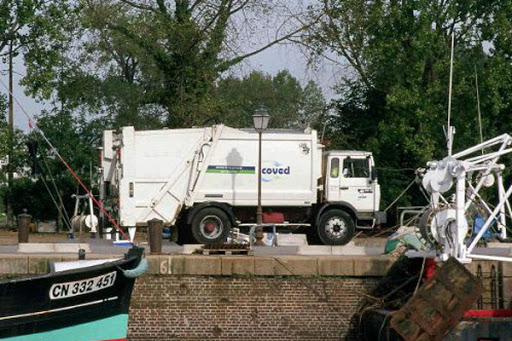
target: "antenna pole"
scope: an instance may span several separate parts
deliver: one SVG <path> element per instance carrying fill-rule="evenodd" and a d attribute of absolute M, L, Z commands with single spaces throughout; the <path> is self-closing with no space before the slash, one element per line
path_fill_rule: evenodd
<path fill-rule="evenodd" d="M 454 31 L 452 31 L 451 48 L 450 64 L 449 87 L 448 110 L 448 119 L 447 136 L 447 140 L 448 156 L 452 155 L 453 133 L 453 128 L 451 125 L 451 105 L 452 93 L 453 73 L 453 69 L 454 47 Z"/>
<path fill-rule="evenodd" d="M 14 217 L 12 197 L 13 183 L 13 179 L 14 165 L 13 161 L 14 137 L 14 120 L 13 79 L 13 43 L 12 38 L 9 43 L 8 60 L 9 66 L 8 75 L 9 73 L 8 85 L 9 83 L 8 106 L 8 164 L 7 168 L 8 174 L 8 186 L 10 193 L 9 199 L 7 202 L 7 215 L 8 223 L 9 227 L 13 227 L 14 223 Z"/>

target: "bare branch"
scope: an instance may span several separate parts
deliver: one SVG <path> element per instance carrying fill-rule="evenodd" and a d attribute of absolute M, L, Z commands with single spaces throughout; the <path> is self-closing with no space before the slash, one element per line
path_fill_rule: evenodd
<path fill-rule="evenodd" d="M 218 72 L 223 72 L 233 65 L 237 64 L 245 59 L 257 54 L 273 46 L 289 39 L 298 33 L 306 29 L 312 25 L 316 22 L 316 20 L 312 23 L 301 27 L 261 47 L 253 51 L 243 55 L 235 57 L 220 64 L 217 68 Z"/>
<path fill-rule="evenodd" d="M 190 7 L 191 11 L 193 10 L 205 0 L 196 0 Z"/>
<path fill-rule="evenodd" d="M 229 13 L 230 16 L 245 8 L 251 0 L 244 0 L 240 5 L 232 9 Z"/>
<path fill-rule="evenodd" d="M 137 3 L 133 1 L 127 0 L 120 0 L 121 2 L 126 4 L 132 7 L 143 10 L 156 11 L 156 9 L 155 8 L 150 6 Z"/>

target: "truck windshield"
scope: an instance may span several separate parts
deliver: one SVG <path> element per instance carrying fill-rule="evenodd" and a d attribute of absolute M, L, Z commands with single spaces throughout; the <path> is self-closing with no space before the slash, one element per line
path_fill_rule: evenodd
<path fill-rule="evenodd" d="M 345 177 L 363 178 L 367 178 L 370 174 L 369 169 L 369 163 L 367 159 L 346 158 L 343 162 L 343 168 Z"/>

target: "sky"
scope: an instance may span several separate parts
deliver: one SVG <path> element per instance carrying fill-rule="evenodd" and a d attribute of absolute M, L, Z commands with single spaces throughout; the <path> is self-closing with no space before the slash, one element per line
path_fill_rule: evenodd
<path fill-rule="evenodd" d="M 339 79 L 338 75 L 341 71 L 338 66 L 334 65 L 326 60 L 319 61 L 312 66 L 308 64 L 308 59 L 298 47 L 289 45 L 278 45 L 262 52 L 252 57 L 242 66 L 246 72 L 253 70 L 261 70 L 271 74 L 275 74 L 284 69 L 288 69 L 292 75 L 298 79 L 304 85 L 311 80 L 315 81 L 322 88 L 324 95 L 328 100 L 332 98 L 336 95 L 332 89 L 336 84 Z"/>

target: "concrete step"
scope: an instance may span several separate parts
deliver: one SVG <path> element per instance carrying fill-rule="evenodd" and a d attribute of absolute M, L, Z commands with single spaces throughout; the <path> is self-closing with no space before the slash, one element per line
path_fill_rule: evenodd
<path fill-rule="evenodd" d="M 356 245 L 354 241 L 352 241 L 345 245 L 335 246 L 322 245 L 306 246 L 299 246 L 297 252 L 298 255 L 330 255 L 341 256 L 345 255 L 352 256 L 361 256 L 378 255 L 382 254 L 384 250 L 383 247 L 364 246 L 360 246 Z"/>
<path fill-rule="evenodd" d="M 277 236 L 276 242 L 277 246 L 308 246 L 307 237 L 305 234 L 287 234 L 279 233 Z"/>
<path fill-rule="evenodd" d="M 78 253 L 79 249 L 84 249 L 86 253 L 91 253 L 91 250 L 89 244 L 83 243 L 20 243 L 18 245 L 17 252 L 22 253 L 69 253 L 73 254 Z"/>

